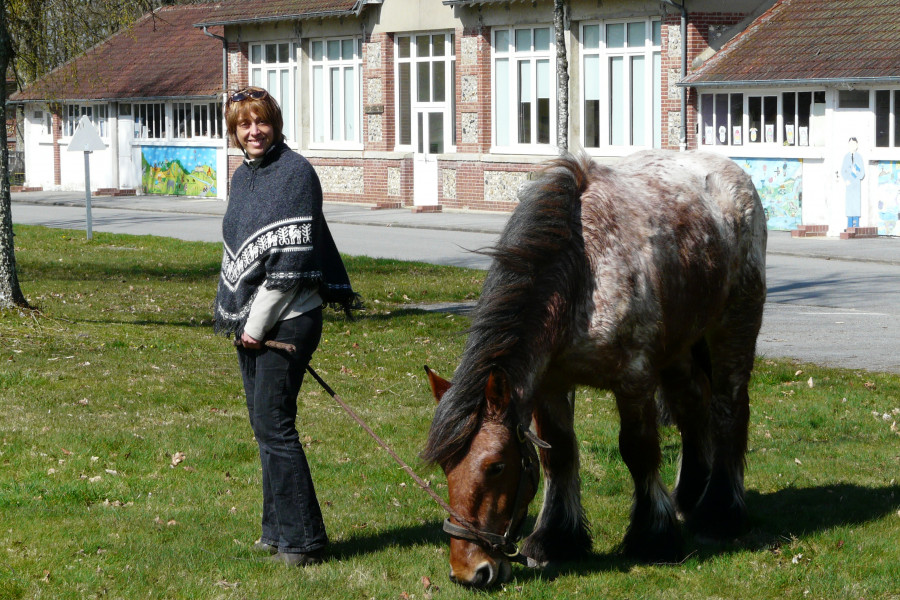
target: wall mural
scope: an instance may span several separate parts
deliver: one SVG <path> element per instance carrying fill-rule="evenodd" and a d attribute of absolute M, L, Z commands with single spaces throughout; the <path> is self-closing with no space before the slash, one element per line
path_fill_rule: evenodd
<path fill-rule="evenodd" d="M 798 228 L 801 223 L 802 160 L 793 159 L 772 159 L 737 158 L 733 160 L 749 174 L 759 194 L 766 213 L 768 230 L 790 230 Z"/>
<path fill-rule="evenodd" d="M 152 194 L 217 197 L 216 148 L 148 146 L 141 148 L 142 156 L 142 186 L 145 193 Z"/>
<path fill-rule="evenodd" d="M 875 163 L 877 175 L 877 185 L 875 189 L 875 196 L 876 208 L 873 212 L 874 221 L 873 226 L 877 226 L 879 235 L 887 235 L 900 236 L 900 161 L 879 161 Z"/>

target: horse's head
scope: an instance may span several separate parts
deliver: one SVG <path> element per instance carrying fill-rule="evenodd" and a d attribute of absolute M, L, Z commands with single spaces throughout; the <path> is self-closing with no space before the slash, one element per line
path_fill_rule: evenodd
<path fill-rule="evenodd" d="M 447 478 L 451 516 L 445 521 L 444 530 L 451 535 L 450 547 L 451 581 L 465 585 L 485 587 L 508 580 L 511 575 L 510 561 L 525 562 L 515 545 L 518 530 L 527 514 L 527 508 L 536 493 L 539 479 L 539 464 L 533 443 L 547 448 L 510 409 L 510 392 L 504 376 L 490 375 L 484 389 L 484 403 L 479 424 L 466 449 L 441 464 Z M 425 367 L 436 400 L 440 402 L 452 385 Z"/>

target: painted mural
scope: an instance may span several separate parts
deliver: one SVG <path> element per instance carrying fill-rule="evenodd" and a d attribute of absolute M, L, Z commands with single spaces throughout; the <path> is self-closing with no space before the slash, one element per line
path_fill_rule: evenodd
<path fill-rule="evenodd" d="M 879 235 L 887 235 L 900 236 L 900 161 L 881 161 L 875 163 L 877 175 L 877 186 L 875 190 L 875 210 L 873 215 L 875 223 L 872 225 L 877 226 Z"/>
<path fill-rule="evenodd" d="M 150 146 L 142 148 L 142 184 L 144 192 L 150 194 L 197 196 L 206 197 L 217 197 L 216 148 Z"/>
<path fill-rule="evenodd" d="M 768 230 L 790 230 L 798 228 L 801 222 L 802 161 L 797 159 L 735 158 L 734 161 L 750 175 L 756 187 L 766 213 Z"/>

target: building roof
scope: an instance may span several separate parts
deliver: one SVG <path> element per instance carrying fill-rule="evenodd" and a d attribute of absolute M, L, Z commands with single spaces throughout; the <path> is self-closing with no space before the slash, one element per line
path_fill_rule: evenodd
<path fill-rule="evenodd" d="M 338 16 L 359 14 L 363 5 L 372 2 L 365 0 L 221 0 L 205 19 L 196 23 L 196 27 L 232 25 Z"/>
<path fill-rule="evenodd" d="M 900 83 L 900 3 L 896 0 L 780 0 L 751 24 L 748 28 L 726 44 L 702 66 L 679 83 L 684 86 L 707 87 L 817 83 Z"/>
<path fill-rule="evenodd" d="M 222 41 L 206 35 L 194 27 L 195 23 L 205 19 L 215 5 L 200 5 L 164 6 L 141 17 L 130 27 L 120 31 L 11 96 L 11 102 L 31 101 L 98 100 L 187 97 L 210 97 L 222 92 Z M 221 28 L 209 32 L 221 35 Z"/>

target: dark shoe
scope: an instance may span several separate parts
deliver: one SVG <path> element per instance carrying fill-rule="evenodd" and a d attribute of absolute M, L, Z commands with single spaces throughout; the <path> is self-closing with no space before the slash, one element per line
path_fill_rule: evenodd
<path fill-rule="evenodd" d="M 270 562 L 284 564 L 290 566 L 300 567 L 318 564 L 323 561 L 321 550 L 307 553 L 285 553 L 279 552 L 265 559 Z"/>
<path fill-rule="evenodd" d="M 260 540 L 258 540 L 252 545 L 251 549 L 256 552 L 269 554 L 270 555 L 275 555 L 278 551 L 276 546 L 266 543 Z"/>

